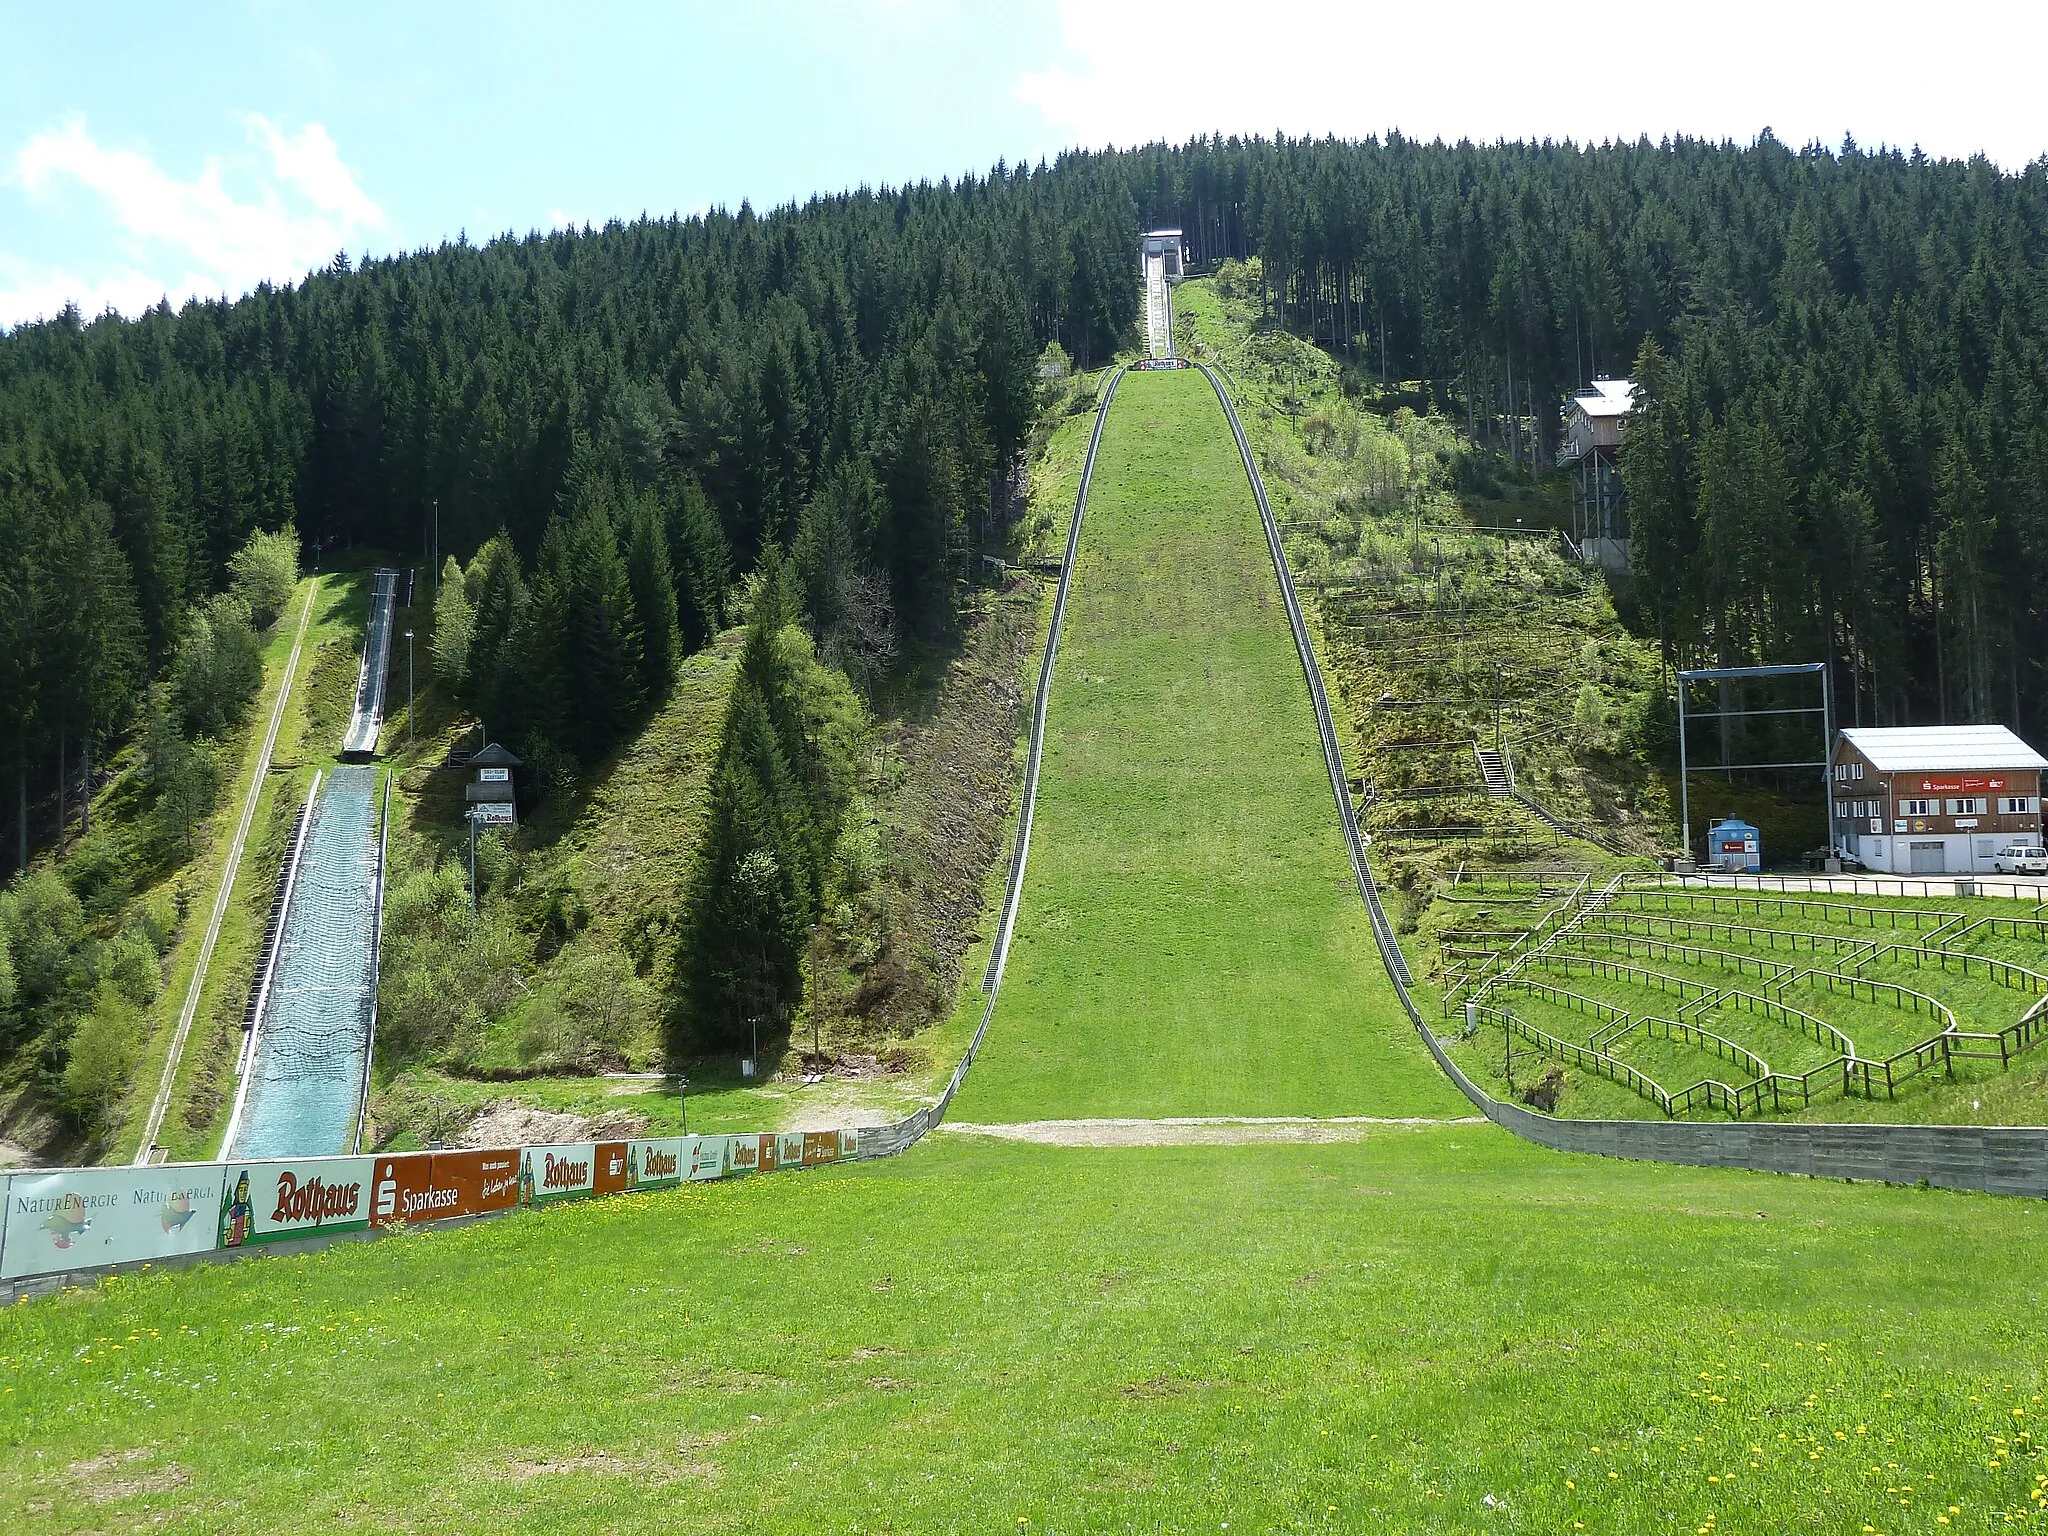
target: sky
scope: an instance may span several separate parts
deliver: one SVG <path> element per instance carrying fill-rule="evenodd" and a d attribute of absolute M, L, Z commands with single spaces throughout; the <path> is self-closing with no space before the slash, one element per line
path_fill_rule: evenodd
<path fill-rule="evenodd" d="M 668 0 L 668 4 L 382 3 L 313 6 L 284 0 L 114 4 L 0 0 L 0 327 L 55 313 L 70 301 L 90 315 L 295 280 L 345 250 L 354 258 L 536 229 L 785 201 L 856 186 L 934 179 L 1085 147 L 1235 133 L 1602 141 L 1683 134 L 1748 143 L 1767 127 L 1786 144 L 1888 144 L 1956 158 L 1982 153 L 2012 172 L 2048 153 L 2037 76 L 2048 51 L 2048 5 L 1960 0 L 1938 10 L 1886 0 L 1641 5 L 1417 4 L 1412 0 L 1177 0 L 1171 7 L 1120 0 Z"/>

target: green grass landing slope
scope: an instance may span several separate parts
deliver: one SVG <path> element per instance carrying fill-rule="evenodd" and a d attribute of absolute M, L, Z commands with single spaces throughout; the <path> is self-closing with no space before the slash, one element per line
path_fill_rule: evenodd
<path fill-rule="evenodd" d="M 984 1049 L 953 1112 L 957 1119 L 991 1121 L 1102 1115 L 1247 1114 L 1457 1115 L 1465 1107 L 1425 1054 L 1393 998 L 1351 879 L 1305 687 L 1251 493 L 1220 407 L 1199 372 L 1129 375 L 1110 414 L 1090 496 L 1050 706 L 1031 857 L 1002 997 Z"/>
<path fill-rule="evenodd" d="M 1819 1532 L 1828 1536 L 2006 1530 L 2044 1468 L 2030 1429 L 2044 1412 L 2038 1302 L 2048 1265 L 2039 1203 L 1562 1157 L 1532 1149 L 1484 1126 L 1376 1129 L 1363 1143 L 1314 1147 L 1056 1149 L 947 1138 L 891 1162 L 613 1200 L 296 1258 L 145 1276 L 0 1313 L 0 1528 L 24 1536 L 74 1530 L 506 1532 L 1246 1532 Z"/>

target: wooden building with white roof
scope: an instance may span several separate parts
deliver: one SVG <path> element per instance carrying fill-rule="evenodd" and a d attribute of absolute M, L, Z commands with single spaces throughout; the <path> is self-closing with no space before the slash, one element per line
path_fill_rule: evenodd
<path fill-rule="evenodd" d="M 1859 859 L 1870 869 L 1906 874 L 1990 873 L 1998 849 L 2012 843 L 2042 844 L 2041 779 L 2048 760 L 2003 725 L 1899 728 L 1851 728 L 1840 730 L 1831 760 L 1833 846 Z"/>

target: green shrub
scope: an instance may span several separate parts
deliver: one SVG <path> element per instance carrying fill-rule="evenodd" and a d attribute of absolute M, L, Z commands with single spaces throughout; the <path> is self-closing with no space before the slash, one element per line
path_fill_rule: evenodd
<path fill-rule="evenodd" d="M 108 981 L 96 988 L 93 1006 L 74 1033 L 60 1083 L 59 1100 L 66 1113 L 82 1128 L 96 1132 L 106 1128 L 125 1090 L 140 1047 L 141 1011 L 114 982 Z"/>
<path fill-rule="evenodd" d="M 247 602 L 232 592 L 218 596 L 192 618 L 176 649 L 171 668 L 172 693 L 189 734 L 215 736 L 242 719 L 262 683 L 262 651 Z"/>
<path fill-rule="evenodd" d="M 298 577 L 298 538 L 295 530 L 289 526 L 275 532 L 258 531 L 230 558 L 230 593 L 244 605 L 256 629 L 269 628 L 289 601 Z"/>

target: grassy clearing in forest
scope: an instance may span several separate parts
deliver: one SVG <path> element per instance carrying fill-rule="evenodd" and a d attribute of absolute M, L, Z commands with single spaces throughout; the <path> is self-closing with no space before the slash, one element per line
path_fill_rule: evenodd
<path fill-rule="evenodd" d="M 2047 1350 L 2033 1318 L 2048 1272 L 2039 1203 L 1567 1157 L 1529 1148 L 1486 1126 L 1386 1128 L 1347 1145 L 1098 1151 L 949 1138 L 892 1161 L 552 1209 L 467 1229 L 138 1278 L 0 1312 L 0 1527 L 27 1535 L 115 1524 L 210 1533 L 362 1527 L 422 1532 L 658 1530 L 1231 1531 L 1992 1531 L 2031 1505 Z"/>
<path fill-rule="evenodd" d="M 1422 1050 L 1390 990 L 1350 874 L 1303 680 L 1251 492 L 1220 406 L 1199 372 L 1131 374 L 1111 411 L 1090 495 L 1050 707 L 1030 863 L 1001 1000 L 983 1052 L 954 1112 L 964 1120 L 1163 1114 L 1457 1114 L 1464 1107 Z"/>

